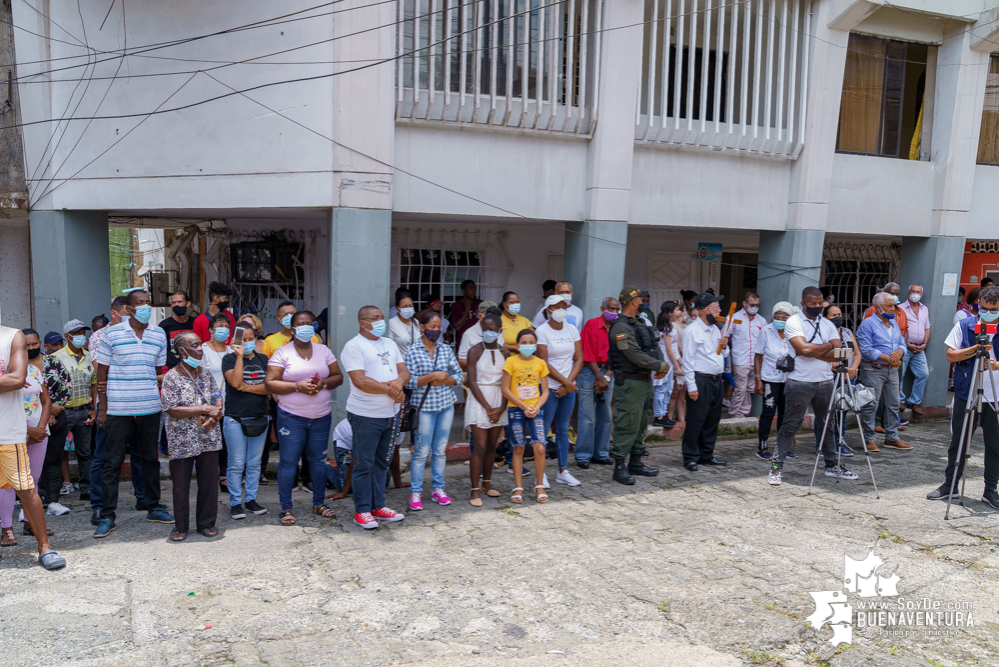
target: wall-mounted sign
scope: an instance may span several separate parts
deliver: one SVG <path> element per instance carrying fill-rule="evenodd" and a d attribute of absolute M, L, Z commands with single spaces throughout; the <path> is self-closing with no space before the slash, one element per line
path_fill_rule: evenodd
<path fill-rule="evenodd" d="M 698 243 L 697 258 L 703 261 L 722 261 L 722 256 L 723 244 L 719 243 Z"/>

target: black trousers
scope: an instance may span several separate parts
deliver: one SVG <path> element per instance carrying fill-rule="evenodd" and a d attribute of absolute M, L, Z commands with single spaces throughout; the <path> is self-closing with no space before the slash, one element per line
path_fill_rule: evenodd
<path fill-rule="evenodd" d="M 186 534 L 189 530 L 190 510 L 190 489 L 193 472 L 197 473 L 196 530 L 205 530 L 214 527 L 218 518 L 219 474 L 219 451 L 203 452 L 195 457 L 171 460 L 169 464 L 172 483 L 175 523 L 175 531 Z"/>
<path fill-rule="evenodd" d="M 696 372 L 695 379 L 699 398 L 695 402 L 688 395 L 686 399 L 687 415 L 685 430 L 682 442 L 682 452 L 685 463 L 712 459 L 723 406 L 724 392 L 724 381 L 721 374 L 710 376 Z"/>
<path fill-rule="evenodd" d="M 48 441 L 42 472 L 39 481 L 39 492 L 43 502 L 46 506 L 53 502 L 58 502 L 62 483 L 62 462 L 68 430 L 65 419 L 63 427 L 58 429 L 52 428 Z"/>
<path fill-rule="evenodd" d="M 996 490 L 999 479 L 999 420 L 991 404 L 983 402 L 983 408 L 981 418 L 984 440 L 984 474 L 986 490 Z M 945 487 L 949 490 L 956 471 L 957 482 L 954 490 L 959 490 L 960 479 L 964 471 L 965 461 L 963 457 L 958 461 L 962 446 L 961 432 L 968 401 L 955 397 L 952 410 L 952 436 L 948 454 L 948 462 L 945 471 Z M 971 424 L 972 435 L 977 424 Z"/>
<path fill-rule="evenodd" d="M 160 477 L 158 442 L 161 416 L 159 412 L 151 415 L 135 416 L 108 416 L 106 423 L 107 436 L 105 464 L 102 477 L 103 489 L 103 507 L 101 511 L 101 518 L 115 520 L 118 501 L 120 473 L 128 447 L 129 440 L 134 433 L 136 435 L 143 480 L 145 484 L 145 501 L 150 511 L 161 506 Z"/>
<path fill-rule="evenodd" d="M 785 384 L 781 382 L 771 382 L 763 381 L 764 390 L 763 405 L 758 425 L 759 446 L 767 445 L 772 428 L 773 419 L 776 413 L 778 432 L 783 424 L 785 413 L 784 388 Z"/>

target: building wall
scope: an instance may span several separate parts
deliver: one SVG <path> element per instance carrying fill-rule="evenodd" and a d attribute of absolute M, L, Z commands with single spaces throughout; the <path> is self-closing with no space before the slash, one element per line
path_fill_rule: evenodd
<path fill-rule="evenodd" d="M 0 219 L 0 297 L 0 324 L 17 328 L 32 327 L 32 291 L 29 225 L 27 219 Z"/>
<path fill-rule="evenodd" d="M 845 154 L 836 154 L 834 160 L 828 232 L 835 233 L 923 236 L 929 235 L 930 214 L 933 188 L 933 164 L 928 162 Z"/>

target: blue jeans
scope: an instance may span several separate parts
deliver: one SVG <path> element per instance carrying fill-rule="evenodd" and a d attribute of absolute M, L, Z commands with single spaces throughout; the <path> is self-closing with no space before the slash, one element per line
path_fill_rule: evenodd
<path fill-rule="evenodd" d="M 222 429 L 226 439 L 227 449 L 227 467 L 226 476 L 231 506 L 241 505 L 242 487 L 242 479 L 245 471 L 245 497 L 246 503 L 256 499 L 258 490 L 263 449 L 268 429 L 264 430 L 260 435 L 251 438 L 244 435 L 240 422 L 228 416 L 223 419 Z"/>
<path fill-rule="evenodd" d="M 277 475 L 279 497 L 282 511 L 292 510 L 292 491 L 294 486 L 298 463 L 304 451 L 309 466 L 313 489 L 313 507 L 324 505 L 325 487 L 325 453 L 327 449 L 332 420 L 331 413 L 317 419 L 311 419 L 297 416 L 278 408 L 277 431 L 279 439 L 279 461 Z"/>
<path fill-rule="evenodd" d="M 545 443 L 547 430 L 544 424 L 543 413 L 539 412 L 538 416 L 531 418 L 527 417 L 523 411 L 517 407 L 509 406 L 508 411 L 509 432 L 512 437 L 511 447 L 524 447 L 528 444 L 539 443 Z"/>
<path fill-rule="evenodd" d="M 433 490 L 443 490 L 445 481 L 444 476 L 446 464 L 446 449 L 454 415 L 454 409 L 453 406 L 441 411 L 432 411 L 422 410 L 419 414 L 419 427 L 416 438 L 416 443 L 410 467 L 411 494 L 421 494 L 427 458 L 432 455 L 431 469 Z"/>
<path fill-rule="evenodd" d="M 349 468 L 352 454 L 351 450 L 338 446 L 334 446 L 334 459 L 337 465 L 335 468 L 327 463 L 326 468 L 326 477 L 328 484 L 338 491 L 342 491 L 344 489 Z"/>
<path fill-rule="evenodd" d="M 352 454 L 354 466 L 352 474 L 352 490 L 356 513 L 367 513 L 385 506 L 385 488 L 387 480 L 389 463 L 388 456 L 393 436 L 394 427 L 397 417 L 387 418 L 373 418 L 356 415 L 348 412 L 348 418 L 353 434 L 353 447 Z"/>
<path fill-rule="evenodd" d="M 674 386 L 673 376 L 674 372 L 671 366 L 669 371 L 664 379 L 662 384 L 654 387 L 653 406 L 653 416 L 657 418 L 666 418 L 667 415 L 668 405 Z"/>
<path fill-rule="evenodd" d="M 902 395 L 901 400 L 911 405 L 920 405 L 923 397 L 923 393 L 929 376 L 929 371 L 924 350 L 914 354 L 910 349 L 906 348 L 901 367 L 901 375 L 903 382 L 905 377 L 907 369 L 911 369 L 913 374 L 913 380 L 911 388 L 911 392 L 909 396 Z"/>
<path fill-rule="evenodd" d="M 577 379 L 579 408 L 577 417 L 578 429 L 574 458 L 577 463 L 588 463 L 591 459 L 604 460 L 609 459 L 610 438 L 613 424 L 611 406 L 614 386 L 611 382 L 609 389 L 602 393 L 603 401 L 599 401 L 594 391 L 595 373 L 585 365 Z"/>
<path fill-rule="evenodd" d="M 97 427 L 97 430 L 94 447 L 92 452 L 90 494 L 92 509 L 98 511 L 102 509 L 103 505 L 103 488 L 102 477 L 106 455 L 107 432 L 105 428 Z"/>
<path fill-rule="evenodd" d="M 542 408 L 545 435 L 552 428 L 555 434 L 557 455 L 559 470 L 567 468 L 570 443 L 568 436 L 569 423 L 576 403 L 576 392 L 570 392 L 561 397 L 556 396 L 554 392 L 550 392 L 548 399 Z"/>

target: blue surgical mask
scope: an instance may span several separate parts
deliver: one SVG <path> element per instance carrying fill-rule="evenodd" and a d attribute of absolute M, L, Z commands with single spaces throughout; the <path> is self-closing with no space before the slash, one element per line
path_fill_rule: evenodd
<path fill-rule="evenodd" d="M 415 313 L 415 308 L 411 307 L 404 307 L 399 309 L 399 313 L 403 319 L 411 319 Z"/>
<path fill-rule="evenodd" d="M 149 305 L 142 305 L 137 308 L 134 315 L 137 320 L 141 323 L 145 324 L 150 320 L 152 313 L 152 307 Z"/>
<path fill-rule="evenodd" d="M 291 326 L 292 314 L 289 313 L 281 318 L 280 323 L 283 328 L 290 328 Z"/>
<path fill-rule="evenodd" d="M 188 356 L 183 360 L 186 364 L 192 368 L 196 369 L 200 366 L 201 360 Z"/>
<path fill-rule="evenodd" d="M 482 340 L 486 343 L 492 344 L 498 340 L 499 336 L 499 332 L 493 331 L 482 331 Z"/>
<path fill-rule="evenodd" d="M 227 327 L 219 327 L 215 329 L 213 336 L 218 342 L 224 342 L 229 339 L 230 332 Z"/>
<path fill-rule="evenodd" d="M 785 329 L 786 321 L 780 321 L 775 320 L 774 319 L 773 324 L 776 330 L 781 330 Z"/>
<path fill-rule="evenodd" d="M 990 323 L 996 321 L 999 317 L 999 313 L 991 313 L 984 310 L 979 311 L 979 317 L 984 321 Z"/>
<path fill-rule="evenodd" d="M 895 319 L 895 313 L 891 313 L 891 314 L 881 311 L 881 316 L 888 320 L 892 320 Z"/>
<path fill-rule="evenodd" d="M 295 327 L 294 332 L 295 338 L 302 342 L 309 342 L 315 334 L 315 331 L 311 324 L 309 325 L 302 325 Z"/>
<path fill-rule="evenodd" d="M 253 353 L 255 349 L 255 341 L 245 342 L 243 348 L 244 354 L 248 355 Z"/>
<path fill-rule="evenodd" d="M 894 302 L 897 306 L 900 302 L 900 298 L 897 296 L 893 296 Z"/>
<path fill-rule="evenodd" d="M 536 351 L 536 345 L 530 344 L 521 344 L 519 347 L 519 351 L 523 356 L 528 357 L 533 356 Z"/>
<path fill-rule="evenodd" d="M 73 337 L 72 341 L 74 346 L 79 349 L 83 349 L 87 341 L 87 337 L 84 335 L 78 335 Z"/>
<path fill-rule="evenodd" d="M 521 305 L 518 301 L 518 303 L 511 304 L 507 307 L 510 313 L 515 315 L 519 314 L 521 309 Z"/>
<path fill-rule="evenodd" d="M 386 332 L 387 324 L 385 320 L 380 320 L 371 323 L 372 325 L 371 333 L 379 337 L 383 336 Z"/>

